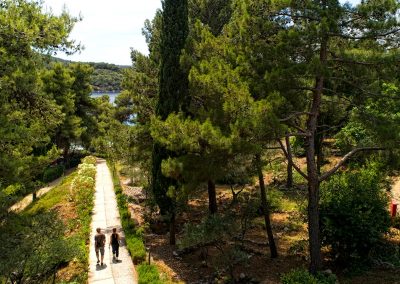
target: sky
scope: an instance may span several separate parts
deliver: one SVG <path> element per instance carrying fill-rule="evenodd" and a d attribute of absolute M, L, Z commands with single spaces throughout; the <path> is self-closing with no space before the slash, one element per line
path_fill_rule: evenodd
<path fill-rule="evenodd" d="M 70 15 L 77 17 L 81 15 L 83 19 L 75 25 L 70 37 L 86 47 L 80 53 L 68 56 L 59 52 L 56 56 L 61 58 L 75 61 L 94 62 L 103 62 L 112 63 L 120 65 L 131 65 L 130 52 L 131 47 L 140 51 L 148 55 L 148 51 L 142 31 L 145 20 L 153 18 L 157 9 L 161 8 L 161 0 L 49 0 L 45 0 L 43 6 L 45 11 L 51 10 L 56 15 L 60 14 L 65 5 Z"/>
<path fill-rule="evenodd" d="M 64 5 L 71 15 L 76 17 L 82 16 L 82 21 L 76 24 L 70 36 L 70 38 L 83 45 L 86 48 L 80 52 L 70 56 L 61 53 L 57 54 L 57 57 L 74 61 L 93 62 L 102 62 L 113 63 L 119 65 L 131 65 L 130 52 L 131 47 L 145 54 L 149 54 L 142 31 L 145 20 L 153 18 L 157 9 L 161 8 L 161 0 L 44 0 L 44 9 L 60 15 Z M 353 4 L 359 3 L 359 0 L 341 0 L 341 2 L 349 2 Z"/>

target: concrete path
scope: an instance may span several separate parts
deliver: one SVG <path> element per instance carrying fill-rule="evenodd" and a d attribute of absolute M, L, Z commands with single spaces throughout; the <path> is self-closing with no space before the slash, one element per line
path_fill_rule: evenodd
<path fill-rule="evenodd" d="M 400 177 L 398 177 L 395 179 L 391 192 L 392 190 L 392 195 L 394 200 L 396 200 L 399 205 L 400 203 Z"/>
<path fill-rule="evenodd" d="M 98 159 L 97 164 L 95 201 L 91 227 L 89 265 L 89 284 L 104 284 L 108 283 L 125 284 L 133 284 L 138 283 L 135 269 L 129 254 L 125 245 L 125 240 L 121 225 L 111 174 L 105 161 L 106 160 Z M 102 229 L 102 232 L 106 234 L 106 242 L 104 261 L 104 266 L 96 265 L 97 260 L 94 248 L 94 237 L 98 227 Z M 112 253 L 108 246 L 112 228 L 117 228 L 122 240 L 122 244 L 119 250 L 119 262 L 117 263 L 112 261 Z"/>
<path fill-rule="evenodd" d="M 41 197 L 52 189 L 57 186 L 62 182 L 64 178 L 73 172 L 76 168 L 71 168 L 73 169 L 68 169 L 64 174 L 64 175 L 49 183 L 48 184 L 47 186 L 40 189 L 36 191 L 36 197 L 37 199 Z M 9 208 L 9 212 L 13 211 L 17 213 L 18 213 L 22 211 L 29 205 L 33 202 L 33 194 L 30 194 L 26 196 L 21 200 Z"/>

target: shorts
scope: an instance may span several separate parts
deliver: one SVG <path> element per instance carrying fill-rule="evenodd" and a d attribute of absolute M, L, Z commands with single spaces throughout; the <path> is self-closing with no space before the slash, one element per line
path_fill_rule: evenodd
<path fill-rule="evenodd" d="M 95 251 L 97 254 L 100 250 L 100 254 L 103 255 L 104 255 L 104 250 L 105 252 L 104 247 L 105 246 L 101 247 L 95 247 Z"/>

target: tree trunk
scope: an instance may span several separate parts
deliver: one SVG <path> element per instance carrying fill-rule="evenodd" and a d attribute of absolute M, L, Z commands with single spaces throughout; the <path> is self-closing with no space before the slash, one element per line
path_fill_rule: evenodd
<path fill-rule="evenodd" d="M 261 158 L 259 154 L 257 154 L 256 157 L 257 170 L 259 178 L 260 193 L 261 197 L 261 202 L 263 214 L 264 216 L 267 235 L 270 249 L 271 258 L 275 258 L 278 257 L 277 249 L 275 243 L 271 225 L 270 218 L 270 213 L 268 204 L 267 199 L 266 190 L 265 186 L 263 173 L 262 171 Z"/>
<path fill-rule="evenodd" d="M 210 214 L 214 214 L 217 213 L 218 209 L 216 195 L 216 191 L 215 182 L 212 180 L 208 180 L 208 188 L 209 206 L 209 212 Z"/>
<path fill-rule="evenodd" d="M 318 73 L 315 79 L 315 89 L 313 93 L 312 104 L 309 117 L 307 123 L 307 133 L 309 133 L 306 140 L 306 155 L 308 179 L 308 223 L 309 239 L 310 261 L 310 272 L 315 275 L 322 267 L 321 248 L 319 226 L 319 180 L 318 169 L 315 157 L 315 140 L 317 127 L 318 117 L 320 109 L 324 84 L 324 77 L 323 73 Z M 323 38 L 321 42 L 320 59 L 321 66 L 326 66 L 327 56 L 327 46 L 328 42 L 327 38 Z"/>
<path fill-rule="evenodd" d="M 175 245 L 176 243 L 176 222 L 175 213 L 172 213 L 170 217 L 170 229 L 169 231 L 170 235 L 170 239 L 169 241 L 170 245 Z"/>
<path fill-rule="evenodd" d="M 316 148 L 317 166 L 317 171 L 320 176 L 321 173 L 321 168 L 323 165 L 324 160 L 323 149 L 323 138 L 324 138 L 323 134 L 319 133 L 321 134 L 316 134 L 316 143 L 315 150 Z"/>
<path fill-rule="evenodd" d="M 293 161 L 291 149 L 289 138 L 287 135 L 285 138 L 287 153 L 288 157 L 287 162 L 287 180 L 286 187 L 288 188 L 292 188 L 293 186 L 293 168 L 292 161 Z"/>

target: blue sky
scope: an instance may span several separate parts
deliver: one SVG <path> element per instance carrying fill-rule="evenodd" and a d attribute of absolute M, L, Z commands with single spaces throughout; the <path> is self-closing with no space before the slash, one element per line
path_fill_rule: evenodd
<path fill-rule="evenodd" d="M 54 14 L 60 14 L 64 5 L 72 16 L 82 16 L 83 20 L 76 24 L 71 34 L 70 38 L 82 43 L 86 48 L 79 53 L 69 56 L 60 53 L 57 56 L 65 59 L 77 61 L 83 61 L 104 62 L 122 65 L 131 65 L 130 52 L 131 47 L 147 54 L 148 52 L 144 37 L 141 32 L 145 19 L 152 19 L 157 9 L 161 8 L 161 0 L 70 0 L 44 0 L 44 10 L 52 10 Z M 358 0 L 349 0 L 353 4 L 361 2 Z M 341 0 L 342 3 L 347 1 Z"/>

